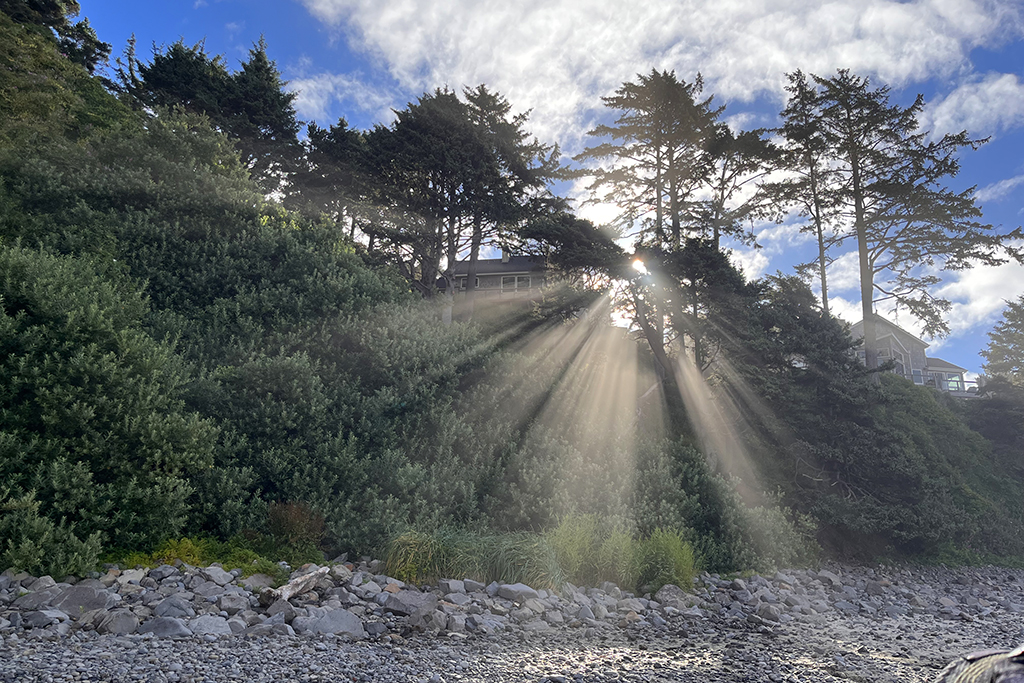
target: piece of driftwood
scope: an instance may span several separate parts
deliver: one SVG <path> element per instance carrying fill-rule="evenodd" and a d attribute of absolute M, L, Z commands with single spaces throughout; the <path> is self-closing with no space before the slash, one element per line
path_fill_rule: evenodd
<path fill-rule="evenodd" d="M 264 588 L 261 592 L 259 598 L 261 605 L 268 606 L 279 600 L 288 600 L 293 597 L 311 591 L 316 583 L 330 571 L 330 567 L 321 567 L 314 571 L 295 578 L 279 588 Z"/>

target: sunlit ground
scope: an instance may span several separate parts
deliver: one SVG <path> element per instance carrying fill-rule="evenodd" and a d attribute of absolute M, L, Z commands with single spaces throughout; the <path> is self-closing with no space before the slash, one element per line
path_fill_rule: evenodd
<path fill-rule="evenodd" d="M 767 680 L 791 683 L 807 681 L 861 681 L 875 683 L 924 683 L 933 681 L 942 667 L 958 654 L 994 647 L 1012 648 L 1021 630 L 1010 614 L 1003 623 L 950 629 L 948 622 L 917 616 L 874 621 L 857 618 L 835 618 L 816 623 L 793 622 L 768 633 L 732 628 L 701 620 L 689 624 L 689 635 L 604 632 L 586 639 L 570 634 L 556 642 L 540 637 L 523 644 L 521 650 L 476 656 L 465 681 L 506 680 L 534 681 L 563 675 L 567 681 L 669 681 L 682 682 Z"/>

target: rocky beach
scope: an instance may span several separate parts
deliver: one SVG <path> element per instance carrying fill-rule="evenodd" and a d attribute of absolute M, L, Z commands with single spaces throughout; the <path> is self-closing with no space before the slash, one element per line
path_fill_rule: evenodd
<path fill-rule="evenodd" d="M 565 585 L 558 593 L 526 586 L 450 579 L 431 586 L 411 586 L 382 574 L 378 562 L 299 567 L 284 586 L 271 589 L 269 577 L 210 567 L 173 566 L 109 571 L 80 580 L 34 577 L 7 571 L 0 578 L 0 681 L 142 681 L 204 683 L 208 681 L 547 681 L 757 681 L 930 681 L 952 657 L 971 650 L 1012 647 L 1024 641 L 1024 571 L 1003 568 L 857 567 L 834 565 L 735 578 L 704 574 L 685 590 L 669 585 L 652 595 L 636 596 L 610 584 L 589 588 Z"/>

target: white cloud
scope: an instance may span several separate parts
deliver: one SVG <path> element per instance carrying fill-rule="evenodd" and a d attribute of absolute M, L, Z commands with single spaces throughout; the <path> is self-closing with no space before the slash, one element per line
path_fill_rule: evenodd
<path fill-rule="evenodd" d="M 844 321 L 852 325 L 862 319 L 861 303 L 859 299 L 852 300 L 841 297 L 829 296 L 829 306 L 831 315 Z"/>
<path fill-rule="evenodd" d="M 780 224 L 768 223 L 756 232 L 758 243 L 764 246 L 769 253 L 776 254 L 782 253 L 789 248 L 807 244 L 816 240 L 815 235 L 801 230 L 804 226 L 803 222 L 785 222 Z M 796 219 L 800 221 L 804 219 Z"/>
<path fill-rule="evenodd" d="M 857 251 L 850 251 L 841 255 L 831 264 L 826 268 L 827 282 L 830 292 L 855 292 L 859 299 L 860 284 L 859 257 Z M 859 312 L 857 320 L 860 319 Z"/>
<path fill-rule="evenodd" d="M 602 96 L 609 94 L 624 81 L 650 69 L 673 69 L 686 81 L 702 72 L 711 91 L 728 100 L 747 100 L 766 93 L 781 101 L 784 74 L 797 68 L 825 75 L 842 66 L 898 86 L 936 76 L 953 77 L 965 70 L 971 48 L 992 45 L 1021 28 L 1020 7 L 1000 0 L 831 0 L 652 0 L 629 4 L 608 0 L 561 0 L 512 2 L 481 0 L 301 0 L 312 14 L 344 32 L 354 46 L 382 60 L 403 89 L 414 94 L 445 84 L 454 88 L 486 83 L 505 95 L 519 109 L 533 108 L 532 127 L 544 140 L 558 140 L 569 150 L 579 149 Z"/>
<path fill-rule="evenodd" d="M 1017 187 L 1024 183 L 1024 174 L 1002 180 L 984 187 L 978 190 L 975 195 L 979 201 L 983 202 L 990 201 L 998 201 L 1004 197 Z"/>
<path fill-rule="evenodd" d="M 392 92 L 366 84 L 357 77 L 349 74 L 322 74 L 290 80 L 286 89 L 296 93 L 295 108 L 301 118 L 320 120 L 322 126 L 332 122 L 325 122 L 331 105 L 335 100 L 349 102 L 362 111 L 372 115 L 381 121 L 389 121 L 393 115 L 391 108 L 399 105 L 399 98 Z"/>
<path fill-rule="evenodd" d="M 961 85 L 942 99 L 931 103 L 922 115 L 922 127 L 938 136 L 947 133 L 956 133 L 966 129 L 973 136 L 989 136 L 1024 124 L 1024 85 L 1017 74 L 1007 73 L 990 73 L 979 79 L 975 78 Z"/>
<path fill-rule="evenodd" d="M 957 273 L 955 278 L 936 291 L 938 295 L 954 302 L 948 317 L 952 337 L 975 336 L 979 337 L 979 346 L 984 345 L 984 336 L 999 317 L 1007 300 L 1012 300 L 1024 294 L 1024 266 L 1013 262 L 998 266 L 977 266 L 970 270 Z"/>
<path fill-rule="evenodd" d="M 738 247 L 725 250 L 730 257 L 732 262 L 744 275 L 749 280 L 753 280 L 759 278 L 764 275 L 768 268 L 770 263 L 768 256 L 764 254 L 762 250 L 745 247 Z"/>

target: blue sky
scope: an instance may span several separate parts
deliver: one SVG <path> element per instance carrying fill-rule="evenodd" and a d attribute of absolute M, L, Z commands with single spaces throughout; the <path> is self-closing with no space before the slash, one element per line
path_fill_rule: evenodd
<path fill-rule="evenodd" d="M 233 70 L 263 34 L 270 55 L 297 94 L 298 117 L 326 125 L 343 117 L 359 129 L 390 120 L 391 110 L 440 85 L 458 89 L 483 83 L 505 95 L 517 110 L 531 110 L 530 129 L 545 142 L 557 143 L 569 157 L 586 146 L 585 131 L 607 118 L 599 98 L 651 68 L 674 70 L 685 81 L 701 72 L 708 92 L 727 105 L 726 116 L 742 127 L 773 126 L 783 102 L 784 73 L 797 69 L 827 76 L 842 67 L 892 87 L 894 100 L 908 105 L 919 92 L 927 99 L 922 126 L 939 134 L 967 129 L 974 137 L 992 137 L 987 145 L 962 157 L 962 173 L 950 183 L 956 190 L 976 185 L 986 221 L 1005 231 L 1017 227 L 1024 217 L 1024 3 L 1005 0 L 649 0 L 642 2 L 595 0 L 196 0 L 143 3 L 118 0 L 82 0 L 82 11 L 118 55 L 133 32 L 138 40 L 139 56 L 148 60 L 152 48 L 183 38 L 190 44 L 204 39 L 209 53 L 221 54 Z M 952 335 L 932 342 L 931 353 L 978 373 L 983 362 L 979 355 L 1005 301 L 1024 294 L 1024 266 L 1011 265 L 946 274 L 940 292 L 955 303 L 948 317 Z M 793 222 L 754 227 L 763 250 L 736 249 L 735 259 L 750 276 L 791 270 L 792 264 L 808 259 L 814 248 Z M 860 319 L 855 259 L 852 254 L 838 259 L 829 276 L 833 308 L 851 322 Z M 895 321 L 915 333 L 916 323 L 904 313 Z M 600 221 L 600 207 L 583 212 Z"/>

